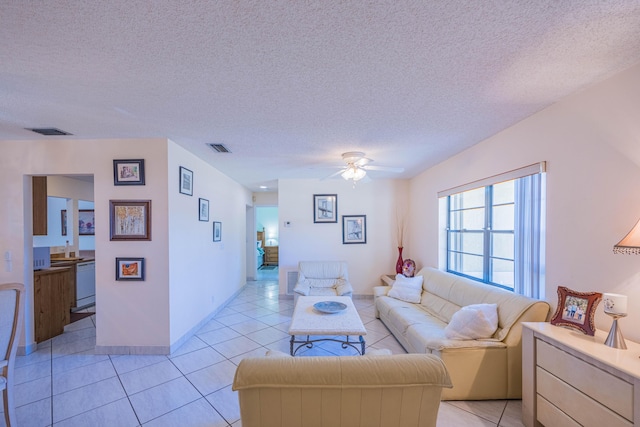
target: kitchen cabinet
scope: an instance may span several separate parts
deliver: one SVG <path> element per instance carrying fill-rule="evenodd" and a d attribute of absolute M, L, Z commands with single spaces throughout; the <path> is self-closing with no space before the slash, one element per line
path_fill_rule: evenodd
<path fill-rule="evenodd" d="M 33 227 L 33 235 L 46 235 L 48 234 L 47 190 L 47 176 L 32 176 L 32 205 Z"/>
<path fill-rule="evenodd" d="M 264 257 L 264 265 L 278 265 L 278 246 L 265 246 L 264 248 L 265 252 Z"/>
<path fill-rule="evenodd" d="M 34 272 L 34 307 L 35 339 L 38 343 L 47 340 L 64 332 L 64 326 L 70 323 L 71 290 L 75 288 L 75 269 L 71 267 L 55 267 Z"/>

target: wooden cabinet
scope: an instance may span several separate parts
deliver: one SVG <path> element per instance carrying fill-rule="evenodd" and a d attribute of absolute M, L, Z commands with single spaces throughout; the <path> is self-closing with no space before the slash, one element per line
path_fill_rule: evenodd
<path fill-rule="evenodd" d="M 264 264 L 267 265 L 278 265 L 278 246 L 268 246 L 264 247 L 265 252 L 264 257 Z"/>
<path fill-rule="evenodd" d="M 48 230 L 47 223 L 48 219 L 47 204 L 47 176 L 32 176 L 32 194 L 33 198 L 32 202 L 33 230 L 33 235 L 48 235 Z"/>
<path fill-rule="evenodd" d="M 70 267 L 58 267 L 34 272 L 34 307 L 35 339 L 38 343 L 64 333 L 64 326 L 70 323 L 71 288 L 75 288 L 75 280 L 74 269 Z"/>
<path fill-rule="evenodd" d="M 522 336 L 523 354 L 523 389 L 522 410 L 523 422 L 526 427 L 543 426 L 606 426 L 610 427 L 640 425 L 640 363 L 638 359 L 640 344 L 627 341 L 628 350 L 613 349 L 603 344 L 607 334 L 598 330 L 594 337 L 546 323 L 524 323 Z"/>

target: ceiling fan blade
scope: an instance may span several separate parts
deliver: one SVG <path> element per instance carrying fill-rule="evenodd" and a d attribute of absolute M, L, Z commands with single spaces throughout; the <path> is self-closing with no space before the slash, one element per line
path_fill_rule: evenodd
<path fill-rule="evenodd" d="M 362 168 L 366 170 L 382 171 L 396 173 L 400 173 L 404 172 L 404 168 L 398 167 L 377 166 L 373 165 L 367 165 Z"/>
<path fill-rule="evenodd" d="M 362 167 L 373 161 L 373 160 L 363 157 L 358 160 L 354 162 L 354 166 L 355 165 L 359 167 Z"/>
<path fill-rule="evenodd" d="M 339 170 L 338 171 L 331 174 L 325 177 L 320 179 L 321 180 L 323 180 L 330 179 L 339 175 L 345 171 L 347 169 L 343 168 Z"/>

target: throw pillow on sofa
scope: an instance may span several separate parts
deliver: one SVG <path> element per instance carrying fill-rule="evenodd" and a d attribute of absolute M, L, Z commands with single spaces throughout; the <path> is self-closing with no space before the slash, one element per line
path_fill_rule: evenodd
<path fill-rule="evenodd" d="M 415 303 L 419 303 L 422 295 L 422 290 L 423 276 L 407 277 L 401 274 L 398 274 L 392 288 L 387 295 L 390 297 L 398 299 L 406 302 Z"/>
<path fill-rule="evenodd" d="M 452 316 L 451 320 L 444 330 L 446 338 L 460 340 L 490 338 L 495 332 L 498 326 L 498 321 L 497 304 L 475 304 L 463 307 Z"/>

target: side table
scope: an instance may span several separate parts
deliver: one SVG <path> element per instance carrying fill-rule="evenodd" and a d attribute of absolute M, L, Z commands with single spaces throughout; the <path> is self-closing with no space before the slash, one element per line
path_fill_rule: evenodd
<path fill-rule="evenodd" d="M 380 277 L 382 285 L 385 286 L 393 286 L 393 283 L 394 285 L 396 275 L 394 274 L 386 274 L 388 275 L 383 275 Z"/>

